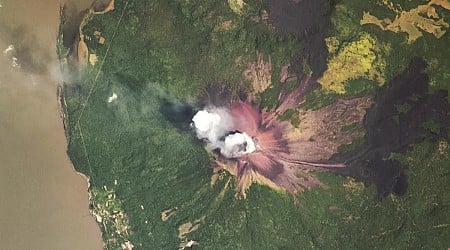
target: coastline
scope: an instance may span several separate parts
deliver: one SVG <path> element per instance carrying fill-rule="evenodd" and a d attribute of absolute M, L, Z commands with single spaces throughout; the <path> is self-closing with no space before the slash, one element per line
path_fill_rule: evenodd
<path fill-rule="evenodd" d="M 77 29 L 78 34 L 74 39 L 71 46 L 67 48 L 67 53 L 58 54 L 61 71 L 66 68 L 70 71 L 74 71 L 76 73 L 80 69 L 90 63 L 90 58 L 89 49 L 84 40 L 84 35 L 82 31 L 83 27 L 87 24 L 92 15 L 101 15 L 114 10 L 114 0 L 109 0 L 109 2 L 103 9 L 97 10 L 98 6 L 95 6 L 95 2 L 87 9 L 76 14 L 79 15 L 83 15 Z M 58 105 L 58 109 L 66 138 L 66 141 L 68 135 L 66 130 L 67 128 L 68 113 L 64 90 L 64 83 L 62 84 L 58 84 L 56 94 Z M 71 163 L 72 170 L 78 175 L 83 178 L 87 185 L 86 190 L 88 194 L 88 205 L 94 201 L 92 192 L 90 191 L 91 181 L 89 176 L 76 170 L 75 166 L 70 159 L 69 154 L 68 156 Z M 107 246 L 103 239 L 103 231 L 101 230 L 102 224 L 106 229 L 106 227 L 95 213 L 93 209 L 91 209 L 89 205 L 88 209 L 91 217 L 96 224 L 100 231 L 100 235 L 104 250 Z M 64 30 L 60 28 L 58 36 L 58 43 L 62 43 L 64 34 Z M 66 17 L 63 9 L 61 9 L 60 16 L 60 22 L 64 21 Z M 64 48 L 63 44 L 57 45 Z M 68 72 L 70 76 L 74 72 Z M 62 22 L 60 26 L 65 26 Z"/>
<path fill-rule="evenodd" d="M 3 225 L 0 229 L 0 239 L 5 249 L 103 249 L 104 245 L 100 228 L 88 206 L 92 195 L 88 191 L 90 184 L 89 178 L 75 169 L 67 154 L 68 141 L 65 135 L 63 113 L 61 113 L 64 100 L 55 100 L 55 93 L 59 91 L 58 83 L 62 78 L 56 53 L 56 36 L 60 20 L 58 15 L 59 1 L 49 0 L 38 2 L 21 1 L 3 3 L 0 15 L 0 30 L 2 34 L 0 45 L 1 50 L 13 44 L 16 50 L 8 55 L 0 58 L 0 67 L 4 73 L 0 77 L 0 114 L 3 120 L 0 124 L 2 139 L 0 146 L 0 157 L 3 161 L 0 165 L 2 193 L 8 202 L 0 205 L 3 215 L 0 219 Z M 20 66 L 14 67 L 9 60 L 14 56 Z M 21 54 L 25 50 L 28 54 Z"/>

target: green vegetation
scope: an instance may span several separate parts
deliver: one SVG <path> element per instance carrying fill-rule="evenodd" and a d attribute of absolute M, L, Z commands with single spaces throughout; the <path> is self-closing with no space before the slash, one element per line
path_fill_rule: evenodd
<path fill-rule="evenodd" d="M 355 138 L 354 138 L 350 144 L 343 144 L 339 146 L 338 145 L 337 151 L 340 153 L 347 152 L 351 151 L 355 149 L 364 142 L 364 136 L 359 136 Z M 355 131 L 359 131 L 361 135 L 364 135 L 364 128 L 362 124 L 358 122 L 356 122 L 341 127 L 340 130 L 342 132 Z"/>
<path fill-rule="evenodd" d="M 446 33 L 446 29 L 449 28 L 449 24 L 439 17 L 436 7 L 438 6 L 444 9 L 450 10 L 450 5 L 448 0 L 431 0 L 426 4 L 419 5 L 415 8 L 407 10 L 401 8 L 395 7 L 393 3 L 387 0 L 382 3 L 397 15 L 394 20 L 387 18 L 381 20 L 367 12 L 364 12 L 363 18 L 361 20 L 361 24 L 372 24 L 376 25 L 381 29 L 386 31 L 387 30 L 395 32 L 406 32 L 408 35 L 408 43 L 412 43 L 417 39 L 422 36 L 422 32 L 427 32 L 433 35 L 437 38 L 441 38 Z"/>
<path fill-rule="evenodd" d="M 383 74 L 386 64 L 382 53 L 388 53 L 390 49 L 385 45 L 378 45 L 376 40 L 367 33 L 361 33 L 359 37 L 354 41 L 342 45 L 335 37 L 329 37 L 327 40 L 328 49 L 332 56 L 329 61 L 327 70 L 324 74 L 318 81 L 322 86 L 323 90 L 328 91 L 332 91 L 341 94 L 345 94 L 345 83 L 352 79 L 365 78 L 368 80 L 375 80 L 381 84 L 385 82 Z M 380 49 L 380 47 L 385 47 L 384 49 Z"/>
<path fill-rule="evenodd" d="M 296 197 L 258 185 L 252 185 L 245 200 L 235 197 L 235 183 L 229 174 L 221 172 L 215 185 L 211 185 L 212 170 L 207 153 L 191 132 L 178 129 L 160 112 L 162 99 L 192 100 L 204 95 L 205 87 L 216 84 L 230 89 L 232 93 L 250 89 L 242 74 L 249 61 L 256 61 L 257 51 L 272 59 L 272 79 L 279 79 L 280 68 L 289 62 L 296 49 L 296 39 L 278 35 L 262 17 L 267 5 L 266 1 L 250 0 L 239 6 L 240 1 L 149 1 L 125 0 L 116 2 L 115 10 L 106 14 L 93 16 L 83 30 L 90 52 L 98 57 L 98 62 L 83 69 L 81 77 L 65 85 L 65 95 L 68 106 L 67 131 L 69 142 L 69 155 L 77 170 L 89 176 L 91 181 L 92 209 L 105 223 L 100 224 L 108 249 L 118 249 L 128 240 L 138 249 L 175 249 L 190 240 L 196 240 L 198 249 L 263 249 L 338 248 L 342 249 L 393 248 L 445 248 L 450 246 L 450 222 L 449 217 L 450 195 L 442 190 L 450 190 L 449 172 L 450 152 L 448 141 L 427 141 L 415 146 L 407 154 L 391 156 L 408 164 L 409 188 L 404 197 L 390 196 L 377 202 L 375 188 L 347 179 L 329 174 L 318 175 L 328 188 L 310 190 Z M 436 87 L 444 86 L 445 76 L 437 76 L 438 65 L 444 66 L 450 63 L 437 46 L 444 48 L 449 36 L 438 39 L 425 35 L 409 47 L 402 44 L 406 41 L 400 34 L 386 34 L 369 26 L 362 27 L 358 24 L 364 9 L 370 8 L 375 14 L 383 9 L 375 4 L 353 0 L 333 13 L 334 26 L 330 36 L 349 46 L 360 40 L 362 34 L 369 34 L 381 42 L 391 44 L 392 52 L 385 56 L 386 65 L 384 74 L 386 82 L 403 69 L 414 54 L 437 61 L 429 69 Z M 375 90 L 380 82 L 366 84 L 367 80 L 355 79 L 344 84 L 348 95 L 364 95 Z M 317 109 L 331 102 L 340 95 L 319 90 L 307 97 L 305 106 Z M 274 83 L 257 98 L 264 107 L 274 106 L 281 85 Z M 189 233 L 180 236 L 179 228 L 187 223 L 193 223 Z M 297 110 L 288 110 L 284 118 L 292 120 Z M 170 208 L 171 215 L 167 218 L 161 215 Z M 118 99 L 107 102 L 114 92 Z M 341 129 L 355 129 L 353 124 Z M 400 113 L 406 107 L 397 107 Z"/>
<path fill-rule="evenodd" d="M 434 134 L 439 134 L 440 128 L 441 128 L 440 124 L 433 120 L 429 120 L 425 122 L 422 125 L 424 128 Z"/>
<path fill-rule="evenodd" d="M 363 18 L 365 12 L 370 11 L 371 15 L 389 18 L 394 21 L 396 11 L 414 9 L 425 2 L 421 1 L 406 1 L 402 0 L 386 1 L 336 1 L 331 18 L 332 28 L 326 41 L 330 52 L 328 69 L 324 74 L 323 78 L 319 81 L 323 86 L 321 93 L 316 92 L 312 98 L 318 98 L 327 95 L 326 99 L 332 98 L 357 96 L 369 94 L 373 94 L 377 86 L 388 82 L 406 68 L 413 57 L 423 57 L 428 63 L 427 73 L 429 74 L 431 90 L 444 89 L 450 90 L 450 73 L 441 71 L 450 67 L 450 51 L 438 48 L 445 48 L 450 42 L 450 36 L 446 34 L 437 37 L 425 32 L 415 39 L 414 43 L 410 44 L 407 33 L 396 33 L 380 30 L 376 25 L 361 25 L 360 22 Z M 445 1 L 436 1 L 440 3 L 433 7 L 442 22 L 448 23 L 450 19 L 450 11 L 440 5 Z M 369 34 L 373 42 L 364 44 L 371 44 L 371 46 L 364 46 L 360 49 L 353 49 L 358 53 L 353 53 L 351 48 L 361 44 L 368 39 L 362 39 Z M 345 69 L 353 74 L 341 74 L 341 69 Z M 446 31 L 448 27 L 442 26 L 440 31 Z"/>
<path fill-rule="evenodd" d="M 395 105 L 395 107 L 398 113 L 401 114 L 406 114 L 410 111 L 411 107 L 408 103 L 404 103 L 400 105 Z"/>
<path fill-rule="evenodd" d="M 331 104 L 337 99 L 339 94 L 326 92 L 320 89 L 311 92 L 306 95 L 305 100 L 305 104 L 302 105 L 306 108 L 308 108 L 313 110 L 317 110 L 321 108 Z"/>
<path fill-rule="evenodd" d="M 298 127 L 300 124 L 300 120 L 298 111 L 294 109 L 289 109 L 283 114 L 279 116 L 281 117 L 278 117 L 279 120 L 284 121 L 290 121 L 290 122 L 294 127 L 298 128 Z"/>
<path fill-rule="evenodd" d="M 337 151 L 340 153 L 349 152 L 356 149 L 356 148 L 364 142 L 364 137 L 358 137 L 354 139 L 353 139 L 351 143 L 349 144 L 343 144 L 338 147 Z"/>

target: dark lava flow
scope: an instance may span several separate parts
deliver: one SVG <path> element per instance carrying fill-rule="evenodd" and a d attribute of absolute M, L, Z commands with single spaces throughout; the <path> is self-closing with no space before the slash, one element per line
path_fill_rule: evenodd
<path fill-rule="evenodd" d="M 423 72 L 427 64 L 421 59 L 415 58 L 406 70 L 378 91 L 374 100 L 376 104 L 367 111 L 364 121 L 366 132 L 365 141 L 353 151 L 348 153 L 336 154 L 329 160 L 340 162 L 345 162 L 349 167 L 337 170 L 336 173 L 354 177 L 360 181 L 376 183 L 380 198 L 392 193 L 402 195 L 406 192 L 407 184 L 407 178 L 404 172 L 405 167 L 397 161 L 388 159 L 391 153 L 404 153 L 410 145 L 420 142 L 427 138 L 434 139 L 448 137 L 447 129 L 450 124 L 450 106 L 447 100 L 447 92 L 442 90 L 432 94 L 428 94 L 428 76 Z M 318 87 L 316 81 L 326 69 L 328 53 L 324 38 L 328 35 L 330 24 L 330 12 L 332 5 L 330 0 L 269 0 L 269 20 L 276 30 L 282 34 L 295 36 L 301 43 L 299 53 L 293 57 L 293 68 L 299 80 L 306 77 L 301 71 L 303 62 L 307 61 L 313 72 L 311 81 L 304 81 L 303 92 L 299 98 L 303 98 L 306 93 Z M 432 120 L 440 125 L 440 131 L 436 134 L 422 127 L 424 123 Z M 398 114 L 397 107 L 405 103 L 410 107 L 407 112 Z"/>
<path fill-rule="evenodd" d="M 331 24 L 330 18 L 331 6 L 330 0 L 269 0 L 269 19 L 271 23 L 279 33 L 286 35 L 294 35 L 300 43 L 299 53 L 293 57 L 293 68 L 295 73 L 299 79 L 304 78 L 304 72 L 302 72 L 303 62 L 307 61 L 313 73 L 312 78 L 313 81 L 321 76 L 327 67 L 328 50 L 325 41 L 327 35 Z"/>
<path fill-rule="evenodd" d="M 406 192 L 407 184 L 407 177 L 404 172 L 406 167 L 395 160 L 388 159 L 391 153 L 404 153 L 413 144 L 429 139 L 448 138 L 447 130 L 450 125 L 450 105 L 447 99 L 448 91 L 440 90 L 429 94 L 428 85 L 428 77 L 424 72 L 426 65 L 424 59 L 414 58 L 407 69 L 378 91 L 374 99 L 375 104 L 367 111 L 364 120 L 364 125 L 366 132 L 364 142 L 353 151 L 346 153 L 333 155 L 332 160 L 347 162 L 348 168 L 337 170 L 338 173 L 355 177 L 359 180 L 376 183 L 379 196 L 383 197 L 391 193 L 402 195 Z M 439 131 L 431 131 L 424 128 L 424 123 L 431 121 L 439 125 Z M 401 112 L 397 111 L 400 105 L 407 105 L 408 110 Z"/>
<path fill-rule="evenodd" d="M 269 20 L 278 33 L 285 35 L 294 35 L 299 42 L 298 52 L 293 56 L 289 70 L 296 74 L 298 79 L 299 87 L 298 100 L 304 100 L 306 93 L 319 87 L 317 80 L 327 68 L 328 49 L 325 42 L 325 38 L 327 37 L 331 23 L 330 17 L 332 4 L 330 0 L 269 0 Z M 310 76 L 303 72 L 305 61 L 311 70 L 313 74 Z M 280 94 L 282 95 L 287 91 L 283 89 Z M 284 85 L 284 88 L 288 85 Z"/>

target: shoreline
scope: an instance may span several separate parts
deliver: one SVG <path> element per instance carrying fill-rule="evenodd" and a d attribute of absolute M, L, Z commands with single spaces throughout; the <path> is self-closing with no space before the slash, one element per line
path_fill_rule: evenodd
<path fill-rule="evenodd" d="M 83 27 L 87 24 L 91 15 L 97 15 L 104 14 L 110 11 L 114 10 L 114 0 L 110 0 L 109 2 L 103 10 L 96 11 L 95 8 L 94 3 L 86 10 L 80 12 L 79 14 L 84 13 L 80 23 L 78 26 L 78 36 L 74 40 L 72 45 L 68 48 L 68 52 L 64 55 L 58 55 L 61 66 L 61 72 L 66 64 L 69 71 L 73 70 L 77 71 L 80 67 L 84 67 L 88 64 L 90 59 L 89 49 L 87 45 L 84 41 L 84 35 L 82 31 Z M 73 171 L 84 179 L 87 184 L 86 190 L 88 194 L 88 210 L 91 218 L 95 223 L 100 232 L 100 239 L 103 245 L 103 250 L 107 246 L 105 241 L 103 239 L 102 223 L 98 221 L 93 209 L 89 208 L 94 200 L 93 194 L 90 191 L 91 184 L 90 177 L 83 173 L 78 171 L 67 153 L 68 147 L 68 143 L 66 146 L 66 154 L 70 162 Z M 67 104 L 64 91 L 64 83 L 62 84 L 57 84 L 57 88 L 56 93 L 58 105 L 58 109 L 66 140 L 68 135 L 66 132 L 68 115 L 67 108 Z M 65 15 L 62 10 L 59 19 L 60 23 L 64 21 Z M 58 37 L 63 37 L 63 29 L 60 29 Z M 70 60 L 72 57 L 74 60 Z M 63 27 L 64 23 L 61 24 Z"/>
<path fill-rule="evenodd" d="M 4 226 L 0 228 L 0 238 L 4 249 L 105 249 L 101 230 L 89 208 L 92 198 L 89 189 L 91 185 L 89 177 L 77 171 L 67 154 L 68 142 L 65 132 L 65 120 L 67 116 L 64 98 L 60 99 L 62 88 L 60 83 L 63 69 L 59 67 L 57 35 L 60 22 L 59 9 L 66 1 L 47 0 L 39 2 L 31 2 L 20 0 L 5 3 L 0 0 L 2 5 L 0 16 L 0 29 L 3 33 L 0 42 L 0 48 L 13 44 L 19 54 L 15 54 L 21 67 L 12 69 L 7 57 L 1 57 L 1 67 L 4 74 L 0 75 L 0 113 L 4 122 L 0 123 L 2 134 L 2 141 L 0 147 L 2 190 L 8 202 L 0 205 L 4 215 L 0 220 Z M 77 2 L 78 7 L 84 3 Z M 23 51 L 29 52 L 26 56 Z"/>

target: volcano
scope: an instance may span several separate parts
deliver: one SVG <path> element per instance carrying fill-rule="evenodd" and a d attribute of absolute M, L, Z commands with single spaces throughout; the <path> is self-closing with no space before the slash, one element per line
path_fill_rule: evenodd
<path fill-rule="evenodd" d="M 308 111 L 309 115 L 303 116 L 300 128 L 294 128 L 289 122 L 277 120 L 277 116 L 283 114 L 289 109 L 297 107 L 305 89 L 305 85 L 310 84 L 310 78 L 305 78 L 301 83 L 298 88 L 288 94 L 280 94 L 280 104 L 276 109 L 263 110 L 250 100 L 235 100 L 225 107 L 208 107 L 198 112 L 193 118 L 192 124 L 196 131 L 197 137 L 205 141 L 211 154 L 216 171 L 225 170 L 237 177 L 237 192 L 245 197 L 246 191 L 253 182 L 265 184 L 273 188 L 295 194 L 306 189 L 323 185 L 312 172 L 317 171 L 327 171 L 331 169 L 346 167 L 344 163 L 329 160 L 331 155 L 336 152 L 337 146 L 343 142 L 342 138 L 351 138 L 352 135 L 341 136 L 333 142 L 324 131 L 335 130 L 345 122 L 349 123 L 362 120 L 365 108 L 368 104 L 367 99 L 357 98 L 353 100 L 339 101 L 320 111 Z M 344 112 L 338 117 L 333 118 L 333 114 L 340 110 Z M 299 131 L 300 135 L 293 135 L 292 131 Z M 302 126 L 316 124 L 307 128 Z M 311 136 L 305 139 L 305 133 Z"/>

